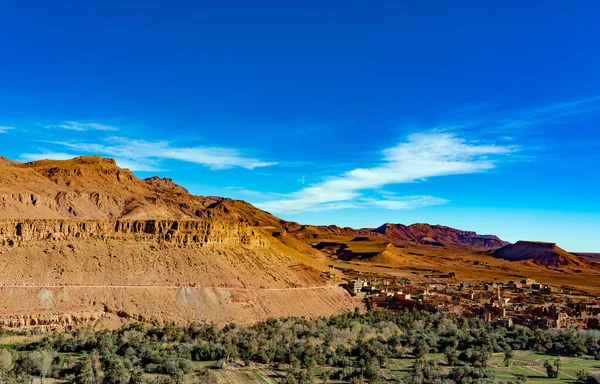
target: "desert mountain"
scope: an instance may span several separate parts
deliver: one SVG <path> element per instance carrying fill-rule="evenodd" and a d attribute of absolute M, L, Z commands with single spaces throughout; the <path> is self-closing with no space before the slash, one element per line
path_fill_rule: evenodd
<path fill-rule="evenodd" d="M 571 253 L 575 255 L 592 263 L 596 263 L 596 264 L 600 265 L 600 253 L 581 253 L 573 252 Z"/>
<path fill-rule="evenodd" d="M 493 252 L 494 257 L 511 261 L 523 261 L 532 263 L 541 266 L 553 268 L 577 268 L 589 266 L 586 261 L 560 248 L 554 243 L 526 241 L 519 241 L 514 244 L 507 245 Z"/>
<path fill-rule="evenodd" d="M 4 158 L 0 159 L 0 218 L 29 218 L 95 220 L 117 219 L 200 220 L 206 219 L 244 222 L 256 226 L 283 229 L 298 239 L 308 241 L 321 237 L 339 235 L 386 240 L 396 245 L 417 245 L 460 246 L 484 248 L 498 248 L 508 244 L 495 236 L 478 234 L 437 225 L 421 224 L 406 225 L 398 224 L 385 224 L 375 229 L 356 229 L 333 226 L 313 226 L 284 221 L 243 201 L 224 198 L 195 196 L 168 178 L 153 177 L 141 180 L 127 169 L 119 168 L 113 159 L 90 156 L 61 161 L 55 160 L 44 160 L 27 163 L 15 162 Z"/>
<path fill-rule="evenodd" d="M 0 218 L 92 219 L 96 220 L 109 219 L 214 219 L 245 222 L 259 226 L 279 225 L 279 219 L 243 201 L 213 197 L 193 196 L 184 188 L 176 184 L 170 179 L 163 179 L 156 177 L 140 180 L 128 170 L 119 168 L 113 159 L 94 157 L 79 157 L 66 161 L 45 160 L 28 163 L 18 163 L 4 159 L 0 160 Z"/>
<path fill-rule="evenodd" d="M 502 273 L 511 263 L 490 257 L 491 250 L 507 244 L 496 237 L 437 225 L 419 224 L 385 224 L 377 228 L 354 229 L 335 226 L 313 226 L 284 221 L 243 201 L 217 197 L 194 196 L 170 179 L 155 177 L 142 180 L 126 169 L 119 168 L 114 160 L 97 157 L 79 157 L 63 161 L 43 160 L 26 164 L 0 158 L 0 326 L 16 328 L 43 326 L 51 329 L 89 325 L 110 327 L 133 321 L 152 323 L 203 321 L 249 323 L 270 317 L 328 315 L 354 309 L 358 303 L 339 286 L 340 280 L 323 278 L 320 273 L 334 263 L 360 265 L 369 270 L 373 264 L 386 264 L 389 271 L 403 268 L 412 271 L 475 273 Z M 521 246 L 521 242 L 496 251 L 495 257 L 512 260 L 526 260 L 528 270 L 575 268 L 584 261 L 556 247 Z"/>
<path fill-rule="evenodd" d="M 416 246 L 463 247 L 477 249 L 493 249 L 502 247 L 508 243 L 493 235 L 480 235 L 474 232 L 461 230 L 439 225 L 421 224 L 415 224 L 407 225 L 386 223 L 375 229 L 364 228 L 359 230 L 347 227 L 339 227 L 334 225 L 324 226 L 300 225 L 296 223 L 286 222 L 281 224 L 296 238 L 306 241 L 312 241 L 334 237 L 351 237 L 355 241 L 386 241 L 396 246 Z"/>
<path fill-rule="evenodd" d="M 459 230 L 441 225 L 419 224 L 406 225 L 386 223 L 373 231 L 382 234 L 393 242 L 399 244 L 419 244 L 441 246 L 468 246 L 486 248 L 500 248 L 508 243 L 493 235 L 478 235 L 476 232 Z"/>
<path fill-rule="evenodd" d="M 292 238 L 279 239 L 270 232 L 281 228 L 279 219 L 245 202 L 226 198 L 194 196 L 171 180 L 156 177 L 140 180 L 128 170 L 119 168 L 114 160 L 97 157 L 79 157 L 71 160 L 18 163 L 3 159 L 0 163 L 0 327 L 21 328 L 40 326 L 51 329 L 85 326 L 110 327 L 133 321 L 159 324 L 174 322 L 182 324 L 199 321 L 250 323 L 270 317 L 328 315 L 353 309 L 358 303 L 335 281 L 331 282 L 319 275 L 327 263 L 322 254 L 297 251 L 309 246 Z"/>
<path fill-rule="evenodd" d="M 18 164 L 18 162 L 8 159 L 4 157 L 0 156 L 0 165 L 13 165 Z"/>

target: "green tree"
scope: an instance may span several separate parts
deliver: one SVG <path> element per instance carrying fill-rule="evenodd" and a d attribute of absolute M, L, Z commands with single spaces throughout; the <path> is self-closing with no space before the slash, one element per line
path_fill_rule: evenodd
<path fill-rule="evenodd" d="M 92 367 L 92 362 L 90 356 L 86 355 L 77 362 L 73 370 L 75 375 L 74 384 L 97 384 L 96 376 Z"/>
<path fill-rule="evenodd" d="M 548 378 L 557 378 L 558 376 L 558 372 L 554 367 L 549 361 L 545 361 L 544 364 L 544 366 L 546 370 Z"/>
<path fill-rule="evenodd" d="M 104 371 L 104 378 L 101 384 L 128 384 L 132 375 L 125 365 L 123 361 L 119 357 L 115 356 L 110 356 L 105 363 L 106 367 Z"/>
<path fill-rule="evenodd" d="M 452 366 L 456 365 L 458 361 L 458 353 L 455 347 L 447 347 L 444 353 L 447 365 Z"/>
<path fill-rule="evenodd" d="M 429 359 L 422 358 L 415 360 L 408 375 L 404 378 L 404 382 L 408 384 L 436 384 L 441 383 L 441 374 L 439 369 L 433 360 Z"/>
<path fill-rule="evenodd" d="M 589 375 L 585 370 L 581 370 L 577 372 L 577 381 L 582 384 L 585 384 L 587 381 Z"/>
<path fill-rule="evenodd" d="M 429 351 L 429 345 L 424 341 L 420 341 L 415 347 L 413 350 L 413 355 L 417 358 L 423 358 Z"/>
<path fill-rule="evenodd" d="M 1 377 L 9 372 L 13 367 L 14 358 L 11 352 L 5 349 L 0 349 L 0 377 Z"/>
<path fill-rule="evenodd" d="M 490 370 L 485 368 L 477 367 L 464 366 L 453 368 L 447 376 L 447 378 L 453 381 L 457 384 L 496 384 L 496 377 L 494 373 Z"/>
<path fill-rule="evenodd" d="M 36 374 L 40 374 L 40 382 L 43 383 L 46 377 L 51 373 L 53 364 L 54 356 L 54 351 L 44 350 L 39 351 L 34 351 L 30 353 L 28 357 L 30 361 L 31 365 L 34 369 Z"/>
<path fill-rule="evenodd" d="M 511 348 L 507 346 L 504 351 L 504 357 L 503 362 L 506 367 L 510 366 L 510 364 L 512 360 L 514 357 L 514 352 Z"/>

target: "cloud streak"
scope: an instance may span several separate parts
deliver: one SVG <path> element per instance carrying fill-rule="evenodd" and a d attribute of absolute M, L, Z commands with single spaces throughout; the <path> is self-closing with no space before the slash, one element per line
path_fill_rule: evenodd
<path fill-rule="evenodd" d="M 10 130 L 14 129 L 14 127 L 6 126 L 0 126 L 0 134 L 6 133 Z"/>
<path fill-rule="evenodd" d="M 268 211 L 280 213 L 372 206 L 390 209 L 407 209 L 445 203 L 444 199 L 427 196 L 412 196 L 400 198 L 385 198 L 375 199 L 365 196 L 364 192 L 376 190 L 389 185 L 408 183 L 433 177 L 483 172 L 494 168 L 498 158 L 519 150 L 517 146 L 502 146 L 469 142 L 450 133 L 412 134 L 403 142 L 382 152 L 382 160 L 379 165 L 369 168 L 357 168 L 335 177 L 331 177 L 321 182 L 292 193 L 284 198 L 265 201 L 256 205 Z"/>
<path fill-rule="evenodd" d="M 46 125 L 45 128 L 52 129 L 61 129 L 75 131 L 104 131 L 116 131 L 119 129 L 113 126 L 92 122 L 84 123 L 86 122 L 68 121 L 62 121 L 61 123 L 54 125 Z"/>
<path fill-rule="evenodd" d="M 498 134 L 504 132 L 520 132 L 526 129 L 530 132 L 534 129 L 540 133 L 544 131 L 543 127 L 552 124 L 560 123 L 561 119 L 600 111 L 600 96 L 595 96 L 567 102 L 559 102 L 541 107 L 492 113 L 486 116 L 475 117 L 469 116 L 465 121 L 449 128 L 456 130 L 467 130 L 478 129 L 482 131 Z"/>
<path fill-rule="evenodd" d="M 241 151 L 231 148 L 205 146 L 183 147 L 177 147 L 166 141 L 150 141 L 130 139 L 121 137 L 109 137 L 99 143 L 81 142 L 67 142 L 53 141 L 48 143 L 61 146 L 73 152 L 81 154 L 95 154 L 114 157 L 119 165 L 135 171 L 155 171 L 160 169 L 160 160 L 175 160 L 202 165 L 213 170 L 236 168 L 252 169 L 276 165 L 276 162 L 263 161 L 252 157 L 245 156 Z M 29 154 L 30 157 L 35 155 Z"/>

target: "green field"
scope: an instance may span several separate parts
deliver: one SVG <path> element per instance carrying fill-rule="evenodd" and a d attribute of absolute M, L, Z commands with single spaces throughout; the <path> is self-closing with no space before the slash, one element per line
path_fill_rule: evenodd
<path fill-rule="evenodd" d="M 562 361 L 558 378 L 554 379 L 549 379 L 546 374 L 546 371 L 543 365 L 546 360 L 554 361 L 558 357 L 529 351 L 516 351 L 513 359 L 508 368 L 503 365 L 504 353 L 498 353 L 493 355 L 489 362 L 489 368 L 494 371 L 498 379 L 503 380 L 514 380 L 518 374 L 523 374 L 527 378 L 527 382 L 548 383 L 572 383 L 576 380 L 578 372 L 582 370 L 592 373 L 600 373 L 600 362 L 590 357 L 583 357 L 579 358 L 571 357 L 560 357 Z M 401 376 L 407 373 L 415 359 L 406 358 L 408 359 L 390 359 L 389 368 L 391 372 Z M 444 354 L 429 354 L 427 358 L 432 359 L 441 367 L 444 374 L 451 369 L 445 365 Z"/>
<path fill-rule="evenodd" d="M 579 371 L 584 370 L 590 373 L 600 373 L 600 362 L 588 357 L 575 358 L 571 357 L 561 357 L 562 362 L 559 377 L 555 379 L 548 379 L 543 363 L 547 360 L 554 361 L 557 357 L 528 351 L 516 351 L 515 356 L 509 367 L 505 367 L 503 363 L 504 353 L 495 353 L 489 363 L 489 368 L 494 371 L 499 380 L 514 380 L 519 373 L 525 375 L 528 383 L 575 383 Z M 236 370 L 214 371 L 219 383 L 260 384 L 278 383 L 285 374 L 285 370 L 273 370 L 268 368 L 254 369 L 241 368 Z M 414 361 L 411 357 L 403 359 L 390 359 L 384 376 L 390 378 L 394 376 L 403 376 L 408 373 Z M 449 371 L 451 367 L 445 366 L 444 354 L 428 354 L 426 358 L 435 360 L 444 374 Z M 339 383 L 339 381 L 332 380 L 328 383 Z"/>

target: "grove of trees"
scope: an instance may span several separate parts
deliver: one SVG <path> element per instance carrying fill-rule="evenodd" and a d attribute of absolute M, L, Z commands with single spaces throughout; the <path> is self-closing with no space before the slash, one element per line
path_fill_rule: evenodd
<path fill-rule="evenodd" d="M 390 358 L 415 357 L 415 362 L 409 373 L 396 381 L 410 383 L 499 383 L 488 366 L 492 353 L 503 353 L 504 363 L 509 366 L 516 350 L 530 350 L 565 356 L 590 355 L 600 359 L 600 332 L 571 329 L 563 331 L 532 329 L 516 326 L 508 329 L 478 320 L 431 313 L 406 311 L 392 312 L 373 311 L 365 314 L 357 311 L 327 318 L 293 318 L 271 319 L 245 328 L 232 324 L 221 327 L 211 324 L 192 324 L 186 327 L 167 326 L 157 327 L 135 324 L 113 331 L 94 331 L 87 329 L 46 335 L 40 342 L 0 346 L 0 383 L 29 383 L 32 377 L 42 379 L 52 377 L 78 384 L 95 384 L 182 383 L 192 377 L 199 383 L 211 382 L 211 371 L 198 362 L 230 362 L 269 364 L 288 370 L 285 383 L 309 383 L 331 379 L 339 379 L 354 383 L 383 383 L 382 372 Z M 443 353 L 450 372 L 444 375 L 433 361 L 427 359 L 427 353 Z M 560 363 L 549 364 L 548 373 L 558 371 Z M 0 330 L 0 336 L 11 332 Z"/>

